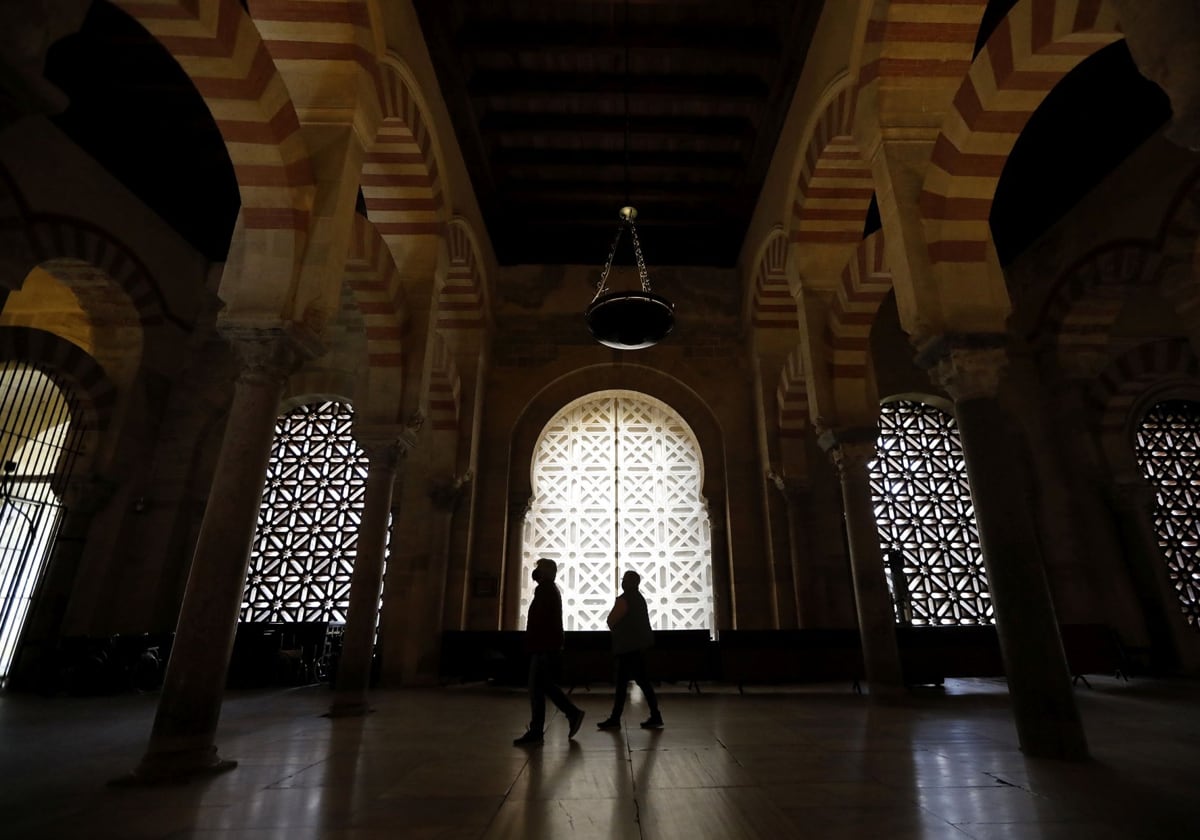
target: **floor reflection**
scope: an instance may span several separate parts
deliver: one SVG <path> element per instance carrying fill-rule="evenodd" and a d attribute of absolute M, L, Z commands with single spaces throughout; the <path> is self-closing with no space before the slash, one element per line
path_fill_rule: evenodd
<path fill-rule="evenodd" d="M 666 729 L 646 732 L 637 725 L 648 713 L 638 694 L 633 695 L 620 730 L 586 728 L 572 741 L 560 716 L 549 721 L 544 747 L 527 750 L 510 747 L 529 710 L 524 692 L 474 687 L 382 692 L 373 697 L 377 713 L 361 718 L 323 718 L 330 697 L 323 688 L 229 695 L 218 739 L 222 754 L 240 760 L 236 771 L 188 785 L 125 789 L 106 788 L 104 781 L 139 758 L 154 715 L 154 697 L 62 698 L 0 696 L 0 837 L 9 838 L 560 838 L 944 838 L 988 840 L 999 838 L 1174 838 L 1200 836 L 1194 792 L 1200 765 L 1200 686 L 1193 683 L 1125 683 L 1098 679 L 1077 694 L 1095 759 L 1083 765 L 1027 759 L 1019 752 L 1002 682 L 958 681 L 938 695 L 913 697 L 903 706 L 875 706 L 841 686 L 738 692 L 713 685 L 698 695 L 667 686 L 663 695 Z M 575 694 L 591 721 L 601 720 L 612 706 L 610 690 Z"/>

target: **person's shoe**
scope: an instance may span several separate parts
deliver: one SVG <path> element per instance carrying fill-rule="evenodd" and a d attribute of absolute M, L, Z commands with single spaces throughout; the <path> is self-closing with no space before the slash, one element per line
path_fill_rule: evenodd
<path fill-rule="evenodd" d="M 640 724 L 641 728 L 646 729 L 660 729 L 664 727 L 664 723 L 660 714 L 652 714 L 650 718 Z"/>
<path fill-rule="evenodd" d="M 543 734 L 537 731 L 529 730 L 521 736 L 513 741 L 513 746 L 528 746 L 541 745 L 543 742 Z"/>
<path fill-rule="evenodd" d="M 585 716 L 585 711 L 577 707 L 574 712 L 569 717 L 569 728 L 568 737 L 573 739 L 579 729 Z"/>
<path fill-rule="evenodd" d="M 610 717 L 597 723 L 597 728 L 603 730 L 615 729 L 621 727 L 621 722 L 619 718 Z"/>

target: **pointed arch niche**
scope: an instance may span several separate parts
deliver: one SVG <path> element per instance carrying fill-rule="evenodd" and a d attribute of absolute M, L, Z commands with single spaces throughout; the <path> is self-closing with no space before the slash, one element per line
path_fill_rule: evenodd
<path fill-rule="evenodd" d="M 519 626 L 524 626 L 533 587 L 529 574 L 539 556 L 556 560 L 559 570 L 557 581 L 563 597 L 564 626 L 568 630 L 604 630 L 606 617 L 619 590 L 619 578 L 628 569 L 639 573 L 655 629 L 711 629 L 715 628 L 712 535 L 707 502 L 703 494 L 704 462 L 700 443 L 688 423 L 667 403 L 637 391 L 613 389 L 589 393 L 565 405 L 543 428 L 533 451 L 530 474 L 532 496 L 523 535 Z"/>

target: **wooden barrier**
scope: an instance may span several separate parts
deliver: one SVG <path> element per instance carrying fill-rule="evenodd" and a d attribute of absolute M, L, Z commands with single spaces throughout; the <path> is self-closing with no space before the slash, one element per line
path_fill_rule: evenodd
<path fill-rule="evenodd" d="M 713 642 L 706 631 L 655 631 L 655 646 L 648 652 L 648 668 L 655 681 L 684 682 L 698 691 L 700 681 L 712 680 L 735 684 L 742 691 L 747 684 L 771 685 L 845 681 L 858 691 L 865 676 L 859 632 L 848 628 L 810 628 L 786 630 L 723 630 Z M 1004 668 L 995 626 L 919 627 L 897 627 L 897 640 L 906 684 L 942 684 L 946 678 L 1004 677 Z M 516 631 L 446 631 L 443 641 L 441 671 L 443 680 L 482 680 L 502 684 L 524 684 L 528 662 L 522 647 L 523 633 Z M 1108 673 L 1123 677 L 1126 672 L 1119 637 L 1108 625 L 1062 625 L 1062 638 L 1071 674 L 1086 683 L 1085 674 Z M 612 684 L 614 663 L 608 631 L 569 631 L 566 635 L 560 680 L 565 687 L 590 687 L 596 684 Z"/>

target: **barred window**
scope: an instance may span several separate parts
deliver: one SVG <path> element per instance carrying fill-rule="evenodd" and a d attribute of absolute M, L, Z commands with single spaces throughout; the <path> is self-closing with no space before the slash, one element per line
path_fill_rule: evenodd
<path fill-rule="evenodd" d="M 934 407 L 916 401 L 898 400 L 882 404 L 877 458 L 869 465 L 878 532 L 899 623 L 929 626 L 993 624 L 994 619 L 960 438 L 954 418 Z"/>
<path fill-rule="evenodd" d="M 1155 489 L 1156 499 L 1153 523 L 1167 568 L 1170 581 L 1188 623 L 1193 627 L 1200 627 L 1200 403 L 1182 400 L 1170 400 L 1157 403 L 1144 416 L 1135 434 L 1135 454 L 1145 476 Z"/>
<path fill-rule="evenodd" d="M 601 630 L 619 589 L 619 576 L 629 569 L 638 572 L 655 629 L 712 629 L 714 625 L 710 522 L 702 494 L 703 464 L 698 442 L 687 424 L 668 406 L 642 393 L 604 390 L 568 404 L 543 430 L 532 461 L 533 501 L 525 522 L 519 625 L 523 628 L 534 589 L 529 575 L 539 556 L 555 560 L 559 569 L 556 581 L 563 594 L 564 627 L 569 630 Z"/>

